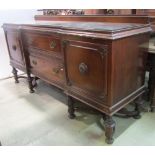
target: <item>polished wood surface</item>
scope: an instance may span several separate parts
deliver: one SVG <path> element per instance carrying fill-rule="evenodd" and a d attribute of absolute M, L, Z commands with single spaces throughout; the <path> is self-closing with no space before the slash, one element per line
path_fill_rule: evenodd
<path fill-rule="evenodd" d="M 21 42 L 20 42 L 21 40 L 18 29 L 18 27 L 12 27 L 11 29 L 9 28 L 8 27 L 6 31 L 5 29 L 5 35 L 8 47 L 8 50 L 10 58 L 10 64 L 14 64 L 15 67 L 19 69 L 24 71 L 25 69 L 25 65 L 23 52 L 21 46 Z M 13 71 L 14 73 L 16 72 L 14 71 Z"/>
<path fill-rule="evenodd" d="M 59 38 L 55 36 L 45 34 L 29 33 L 31 32 L 27 33 L 24 34 L 26 42 L 27 42 L 28 46 L 32 47 L 33 48 L 39 49 L 49 52 L 61 52 L 61 43 Z"/>
<path fill-rule="evenodd" d="M 149 37 L 150 27 L 148 24 L 135 24 L 111 23 L 109 28 L 109 23 L 101 23 L 95 22 L 91 24 L 83 23 L 69 23 L 65 22 L 64 25 L 55 22 L 54 24 L 50 23 L 46 25 L 44 24 L 4 24 L 3 27 L 7 36 L 8 35 L 14 36 L 8 29 L 12 30 L 16 27 L 19 37 L 21 47 L 20 51 L 22 52 L 24 59 L 30 92 L 34 92 L 33 80 L 32 75 L 38 77 L 43 80 L 64 90 L 64 91 L 67 96 L 69 117 L 74 119 L 75 113 L 73 98 L 77 99 L 99 111 L 104 115 L 104 120 L 106 140 L 109 144 L 113 142 L 113 136 L 115 129 L 115 121 L 111 118 L 114 114 L 132 101 L 141 96 L 145 91 L 145 87 L 144 82 L 147 51 L 145 50 L 141 50 L 140 45 L 148 41 Z M 10 40 L 6 37 L 8 43 L 8 47 L 12 47 L 12 40 Z M 139 115 L 138 104 L 136 104 L 137 116 Z M 11 63 L 14 69 L 16 68 L 16 63 Z M 10 55 L 10 59 L 12 62 L 12 58 Z M 16 74 L 15 69 L 14 72 Z"/>
<path fill-rule="evenodd" d="M 148 41 L 149 35 L 147 34 L 140 34 L 139 36 L 135 36 L 124 38 L 123 39 L 114 41 L 112 47 L 113 53 L 112 57 L 113 61 L 113 70 L 114 68 L 113 77 L 113 83 L 112 87 L 113 93 L 113 103 L 115 103 L 119 101 L 132 92 L 134 91 L 132 90 L 136 90 L 141 87 L 144 83 L 145 71 L 145 67 L 147 55 L 147 50 L 141 50 L 139 47 L 141 44 Z"/>
<path fill-rule="evenodd" d="M 47 80 L 51 82 L 53 82 L 58 85 L 60 85 L 60 87 L 63 87 L 64 83 L 64 70 L 63 65 L 61 60 L 54 58 L 50 58 L 46 57 L 38 56 L 34 54 L 30 54 L 30 61 L 31 73 L 43 79 Z"/>
<path fill-rule="evenodd" d="M 65 59 L 67 71 L 67 79 L 70 86 L 72 90 L 73 91 L 81 93 L 81 91 L 86 94 L 88 94 L 92 96 L 94 96 L 94 98 L 102 100 L 106 97 L 107 93 L 107 54 L 108 50 L 106 45 L 98 45 L 90 43 L 81 42 L 73 41 L 68 41 L 64 51 L 65 51 Z"/>

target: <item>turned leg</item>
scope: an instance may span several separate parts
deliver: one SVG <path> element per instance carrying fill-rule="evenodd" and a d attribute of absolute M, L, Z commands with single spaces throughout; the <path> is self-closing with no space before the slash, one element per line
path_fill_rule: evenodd
<path fill-rule="evenodd" d="M 140 119 L 141 117 L 140 113 L 142 112 L 140 110 L 143 103 L 143 100 L 141 95 L 140 97 L 138 97 L 135 101 L 135 109 L 136 113 L 133 117 L 136 119 Z"/>
<path fill-rule="evenodd" d="M 150 106 L 151 112 L 154 112 L 155 108 L 155 89 L 154 87 L 151 93 L 152 93 L 151 96 L 151 100 L 150 98 L 151 103 Z"/>
<path fill-rule="evenodd" d="M 34 89 L 33 91 L 34 85 L 33 87 L 32 81 L 33 79 L 29 73 L 27 73 L 27 79 L 30 91 L 30 93 L 34 93 Z"/>
<path fill-rule="evenodd" d="M 105 131 L 106 140 L 105 140 L 107 144 L 112 144 L 114 140 L 113 137 L 115 130 L 115 124 L 116 124 L 114 120 L 113 121 L 112 116 L 108 116 L 107 114 L 105 118 L 105 115 L 103 117 L 104 121 L 104 125 Z"/>
<path fill-rule="evenodd" d="M 149 94 L 150 106 L 151 112 L 153 112 L 155 107 L 155 67 L 151 66 L 149 75 L 149 79 L 148 84 Z"/>
<path fill-rule="evenodd" d="M 68 96 L 67 97 L 68 107 L 68 111 L 69 115 L 67 116 L 71 119 L 74 119 L 76 117 L 74 113 L 75 112 L 74 107 L 74 102 L 72 97 Z"/>
<path fill-rule="evenodd" d="M 150 68 L 149 79 L 148 86 L 149 90 L 150 104 L 151 111 L 153 112 L 155 107 L 155 55 L 150 55 L 150 60 L 149 58 L 150 64 Z"/>
<path fill-rule="evenodd" d="M 37 87 L 37 81 L 39 78 L 35 76 L 36 77 L 30 77 L 32 78 L 32 82 L 33 88 Z"/>
<path fill-rule="evenodd" d="M 12 73 L 13 73 L 15 81 L 15 83 L 19 83 L 17 72 L 16 68 L 13 67 Z"/>

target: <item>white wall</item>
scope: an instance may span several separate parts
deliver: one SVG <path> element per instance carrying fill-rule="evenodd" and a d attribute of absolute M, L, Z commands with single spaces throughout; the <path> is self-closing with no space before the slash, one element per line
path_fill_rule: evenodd
<path fill-rule="evenodd" d="M 3 30 L 1 26 L 4 24 L 2 23 L 17 23 L 34 22 L 34 15 L 38 14 L 37 13 L 37 10 L 34 10 L 26 9 L 24 10 L 0 10 L 0 79 L 8 77 L 12 75 L 11 73 L 12 69 L 9 64 L 9 58 L 6 43 Z"/>

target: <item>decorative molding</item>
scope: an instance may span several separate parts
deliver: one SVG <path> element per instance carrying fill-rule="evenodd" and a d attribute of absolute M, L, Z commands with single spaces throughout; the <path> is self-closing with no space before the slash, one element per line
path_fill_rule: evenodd
<path fill-rule="evenodd" d="M 93 38 L 108 39 L 113 40 L 117 39 L 134 35 L 142 33 L 150 32 L 152 30 L 149 24 L 143 24 L 145 25 L 141 25 L 141 27 L 140 27 L 129 29 L 120 30 L 115 32 L 111 31 L 100 31 L 100 32 L 89 30 L 85 31 L 81 29 L 72 29 L 56 28 L 50 27 L 42 28 L 42 26 L 34 25 L 23 25 L 20 27 L 24 30 L 32 30 L 32 29 L 39 32 L 50 32 L 60 34 L 77 36 Z"/>
<path fill-rule="evenodd" d="M 52 16 L 57 15 L 83 15 L 84 13 L 85 12 L 81 9 L 44 9 L 39 11 L 43 11 L 43 15 L 48 15 Z"/>

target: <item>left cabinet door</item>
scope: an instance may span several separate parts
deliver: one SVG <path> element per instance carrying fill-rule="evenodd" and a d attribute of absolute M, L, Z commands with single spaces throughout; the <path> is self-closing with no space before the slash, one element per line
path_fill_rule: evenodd
<path fill-rule="evenodd" d="M 21 47 L 20 34 L 20 33 L 17 26 L 17 28 L 13 27 L 13 28 L 8 27 L 10 28 L 4 26 L 5 35 L 7 43 L 9 55 L 10 57 L 10 64 L 15 67 L 19 69 L 24 71 L 25 70 L 25 66 L 23 52 Z"/>

